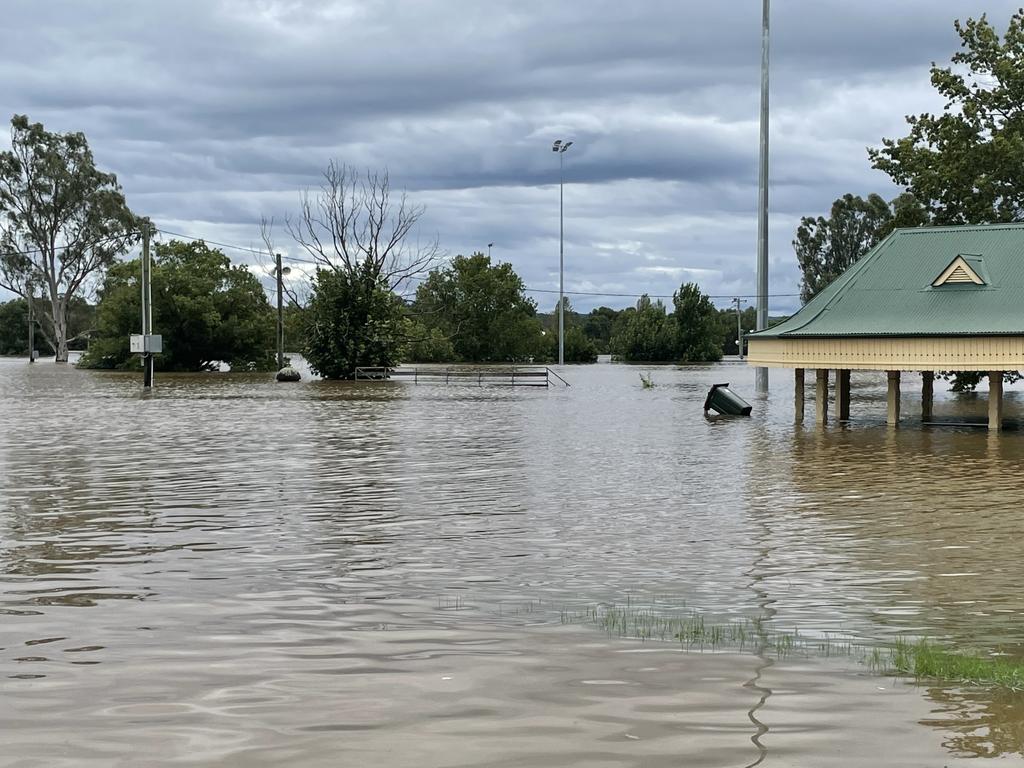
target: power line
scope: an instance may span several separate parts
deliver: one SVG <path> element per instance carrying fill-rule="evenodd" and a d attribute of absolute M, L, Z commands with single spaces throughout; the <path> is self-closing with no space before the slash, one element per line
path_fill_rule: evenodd
<path fill-rule="evenodd" d="M 179 237 L 194 241 L 199 241 L 221 247 L 259 255 L 271 255 L 268 251 L 216 241 L 161 229 L 156 229 L 160 233 L 175 237 Z M 563 291 L 563 295 L 622 298 L 641 298 L 645 296 L 656 299 L 674 299 L 674 294 L 627 293 L 609 292 Z M 707 295 L 708 299 L 757 298 L 757 294 L 725 294 L 721 295 Z M 291 256 L 286 256 L 286 260 L 293 263 L 308 264 L 316 266 L 323 266 L 323 262 Z M 559 293 L 559 290 L 523 287 L 526 293 Z M 788 298 L 799 297 L 800 293 L 782 293 L 778 294 L 768 294 L 768 298 Z M 416 276 L 411 276 L 404 279 L 411 281 L 424 282 L 427 278 Z"/>

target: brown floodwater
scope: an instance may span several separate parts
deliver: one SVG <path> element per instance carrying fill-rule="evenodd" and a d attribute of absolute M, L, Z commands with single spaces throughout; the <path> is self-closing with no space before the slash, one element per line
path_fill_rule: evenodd
<path fill-rule="evenodd" d="M 982 755 L 1024 765 L 1024 694 L 959 686 L 918 685 L 869 672 L 857 653 L 821 653 L 820 647 L 860 649 L 922 635 L 970 652 L 1024 656 L 1024 592 L 1020 588 L 1024 534 L 1024 431 L 995 435 L 967 426 L 885 428 L 884 377 L 854 376 L 852 426 L 793 425 L 791 373 L 773 371 L 770 395 L 755 396 L 752 371 L 741 364 L 653 369 L 654 389 L 642 389 L 638 368 L 608 364 L 564 369 L 572 388 L 534 389 L 306 381 L 291 386 L 246 373 L 157 377 L 157 390 L 142 397 L 139 378 L 14 360 L 0 363 L 0 766 L 218 765 L 373 766 L 772 766 L 953 765 Z M 755 643 L 684 651 L 677 642 L 619 637 L 585 618 L 613 604 L 798 633 L 802 643 L 781 658 Z M 755 405 L 750 419 L 706 420 L 700 407 L 710 384 L 724 381 Z M 945 393 L 935 411 L 951 420 L 983 420 L 986 396 Z M 1010 390 L 1007 414 L 1024 416 L 1024 393 Z M 912 419 L 920 398 L 908 380 L 903 407 Z"/>

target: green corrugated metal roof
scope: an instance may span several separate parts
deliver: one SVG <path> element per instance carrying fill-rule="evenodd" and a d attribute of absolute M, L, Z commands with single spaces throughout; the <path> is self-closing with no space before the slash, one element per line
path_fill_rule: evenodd
<path fill-rule="evenodd" d="M 750 335 L 755 338 L 793 337 L 876 336 L 1024 335 L 1024 224 L 936 227 L 896 230 L 803 307 L 798 313 L 775 327 Z M 930 285 L 959 254 L 963 256 L 987 284 L 951 284 L 934 287 Z"/>

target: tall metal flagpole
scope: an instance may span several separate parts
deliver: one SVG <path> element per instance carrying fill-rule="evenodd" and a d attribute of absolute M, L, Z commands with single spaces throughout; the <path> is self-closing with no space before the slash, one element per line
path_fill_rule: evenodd
<path fill-rule="evenodd" d="M 770 0 L 763 0 L 760 123 L 758 222 L 756 330 L 762 330 L 768 327 L 768 217 L 769 199 L 768 184 L 769 162 L 769 55 L 770 47 L 769 40 Z M 768 392 L 768 369 L 763 367 L 756 368 L 755 385 L 757 392 Z"/>

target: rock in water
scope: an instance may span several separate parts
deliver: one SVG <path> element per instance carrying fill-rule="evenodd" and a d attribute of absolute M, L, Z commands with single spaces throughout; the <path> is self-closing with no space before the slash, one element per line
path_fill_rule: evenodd
<path fill-rule="evenodd" d="M 279 382 L 296 382 L 301 380 L 301 374 L 295 369 L 291 367 L 284 367 L 276 375 L 276 380 Z"/>

